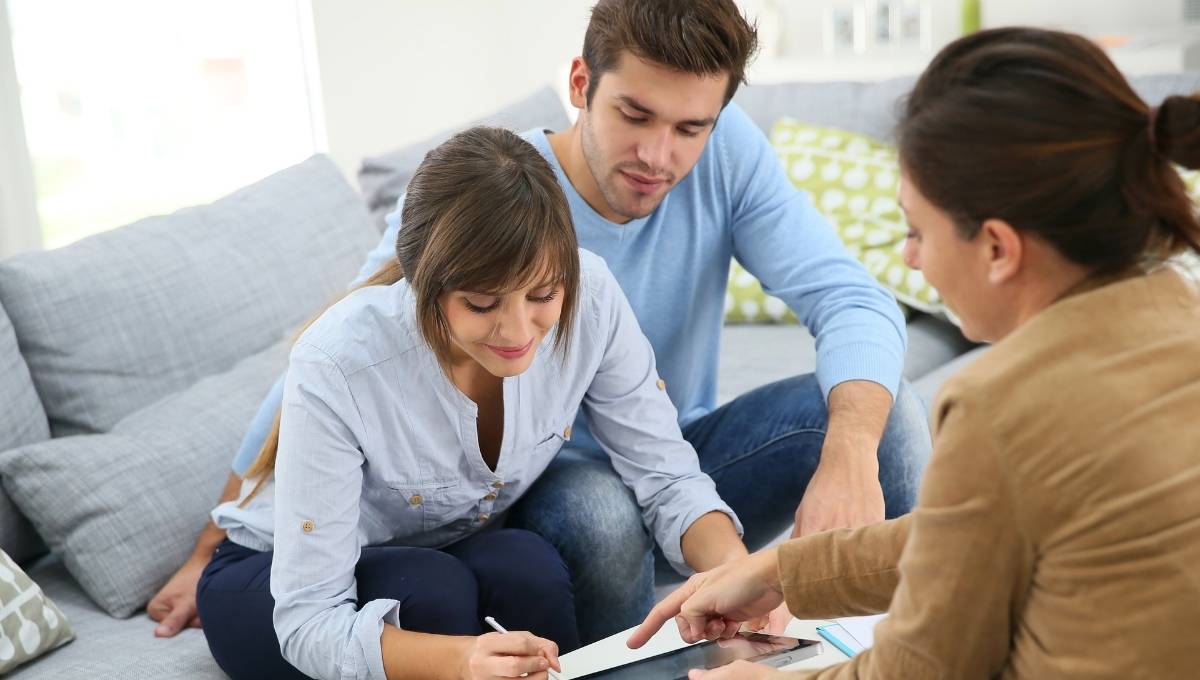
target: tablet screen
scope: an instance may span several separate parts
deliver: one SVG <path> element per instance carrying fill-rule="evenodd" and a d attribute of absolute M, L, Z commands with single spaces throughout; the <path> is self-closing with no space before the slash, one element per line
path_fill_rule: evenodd
<path fill-rule="evenodd" d="M 810 640 L 750 633 L 740 633 L 732 639 L 701 643 L 614 668 L 583 676 L 589 680 L 660 680 L 686 678 L 688 671 L 693 668 L 710 669 L 722 666 L 736 660 L 743 659 L 779 667 L 813 656 L 820 652 L 820 643 Z"/>

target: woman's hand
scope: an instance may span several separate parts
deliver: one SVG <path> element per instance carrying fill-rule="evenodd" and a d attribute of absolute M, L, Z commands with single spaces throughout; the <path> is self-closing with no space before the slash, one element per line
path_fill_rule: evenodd
<path fill-rule="evenodd" d="M 686 583 L 655 606 L 626 643 L 631 648 L 641 648 L 668 620 L 676 619 L 681 638 L 689 643 L 704 639 L 730 638 L 737 633 L 743 623 L 766 616 L 784 601 L 778 570 L 776 549 L 767 549 L 709 571 L 693 575 Z"/>
<path fill-rule="evenodd" d="M 768 615 L 749 621 L 745 624 L 744 629 L 771 635 L 784 635 L 788 626 L 794 618 L 784 602 L 771 611 Z"/>
<path fill-rule="evenodd" d="M 527 632 L 511 632 L 507 633 L 488 633 L 477 637 L 467 651 L 461 676 L 465 680 L 492 680 L 496 678 L 512 678 L 528 675 L 529 680 L 546 680 L 548 667 L 561 672 L 557 645 L 552 641 L 537 637 Z"/>

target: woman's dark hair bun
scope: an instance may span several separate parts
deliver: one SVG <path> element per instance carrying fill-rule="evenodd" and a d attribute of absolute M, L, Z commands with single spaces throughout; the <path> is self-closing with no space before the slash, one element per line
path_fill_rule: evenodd
<path fill-rule="evenodd" d="M 1187 96 L 1176 95 L 1167 98 L 1159 108 L 1155 125 L 1155 135 L 1160 153 L 1172 162 L 1190 169 L 1200 169 L 1200 93 Z"/>

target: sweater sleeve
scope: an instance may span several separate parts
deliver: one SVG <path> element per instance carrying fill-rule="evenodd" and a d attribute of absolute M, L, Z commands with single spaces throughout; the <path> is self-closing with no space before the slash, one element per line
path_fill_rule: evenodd
<path fill-rule="evenodd" d="M 1033 549 L 1018 521 L 1011 475 L 990 436 L 982 407 L 966 395 L 940 401 L 937 442 L 916 509 L 912 513 L 898 566 L 898 577 L 887 617 L 876 629 L 874 646 L 845 663 L 816 671 L 780 675 L 831 680 L 902 678 L 912 679 L 996 677 L 1007 663 L 1013 627 L 1032 577 Z M 858 604 L 880 604 L 864 596 L 870 573 L 897 546 L 884 542 L 882 553 L 864 556 L 840 548 L 830 560 L 839 560 L 848 577 L 835 576 L 824 585 L 807 580 L 806 590 L 787 590 L 788 603 L 804 610 L 806 593 L 819 593 L 822 601 L 828 604 L 831 592 L 847 596 L 846 614 L 866 613 Z M 790 553 L 787 569 L 803 568 L 809 554 Z"/>
<path fill-rule="evenodd" d="M 734 257 L 762 283 L 765 291 L 783 300 L 816 338 L 816 376 L 826 399 L 834 387 L 849 380 L 868 380 L 882 385 L 895 397 L 899 386 L 907 339 L 904 318 L 893 296 L 876 281 L 859 262 L 850 256 L 828 221 L 804 194 L 792 186 L 765 136 L 736 104 L 731 104 L 723 111 L 713 142 L 727 178 L 732 226 Z"/>

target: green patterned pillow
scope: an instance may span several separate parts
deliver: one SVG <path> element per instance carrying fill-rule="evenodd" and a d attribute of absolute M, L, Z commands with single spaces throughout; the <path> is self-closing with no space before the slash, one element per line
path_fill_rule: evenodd
<path fill-rule="evenodd" d="M 936 314 L 944 312 L 942 301 L 936 290 L 926 282 L 922 274 L 906 266 L 902 258 L 908 229 L 898 203 L 899 166 L 896 148 L 863 135 L 782 118 L 772 129 L 771 142 L 793 185 L 809 194 L 817 208 L 830 220 L 848 250 L 883 285 L 893 292 L 902 303 L 919 310 Z"/>
<path fill-rule="evenodd" d="M 809 124 L 786 118 L 775 123 L 770 140 L 783 168 L 794 186 L 810 195 L 817 209 L 829 219 L 849 252 L 865 266 L 868 271 L 908 307 L 935 314 L 943 314 L 945 310 L 936 289 L 928 285 L 920 272 L 909 269 L 903 262 L 903 248 L 908 230 L 897 201 L 899 177 L 897 153 L 894 148 L 864 135 Z M 726 305 L 726 321 L 731 323 L 784 321 L 795 322 L 795 317 L 782 302 L 764 293 L 756 280 L 735 262 L 731 269 Z"/>
<path fill-rule="evenodd" d="M 895 148 L 863 135 L 782 118 L 772 129 L 771 142 L 792 183 L 809 194 L 817 207 L 832 223 L 850 253 L 906 306 L 952 319 L 936 290 L 926 282 L 922 274 L 906 267 L 902 255 L 908 228 L 896 200 L 899 177 L 897 152 Z M 757 280 L 734 261 L 731 267 L 725 305 L 726 323 L 745 323 L 796 322 L 796 317 L 782 301 L 766 294 Z M 1200 171 L 1180 170 L 1192 196 L 1200 203 Z"/>
<path fill-rule="evenodd" d="M 17 666 L 33 659 L 74 639 L 74 634 L 71 627 L 59 609 L 45 597 L 41 590 L 9 557 L 4 551 L 0 549 L 0 675 L 7 673 Z"/>

